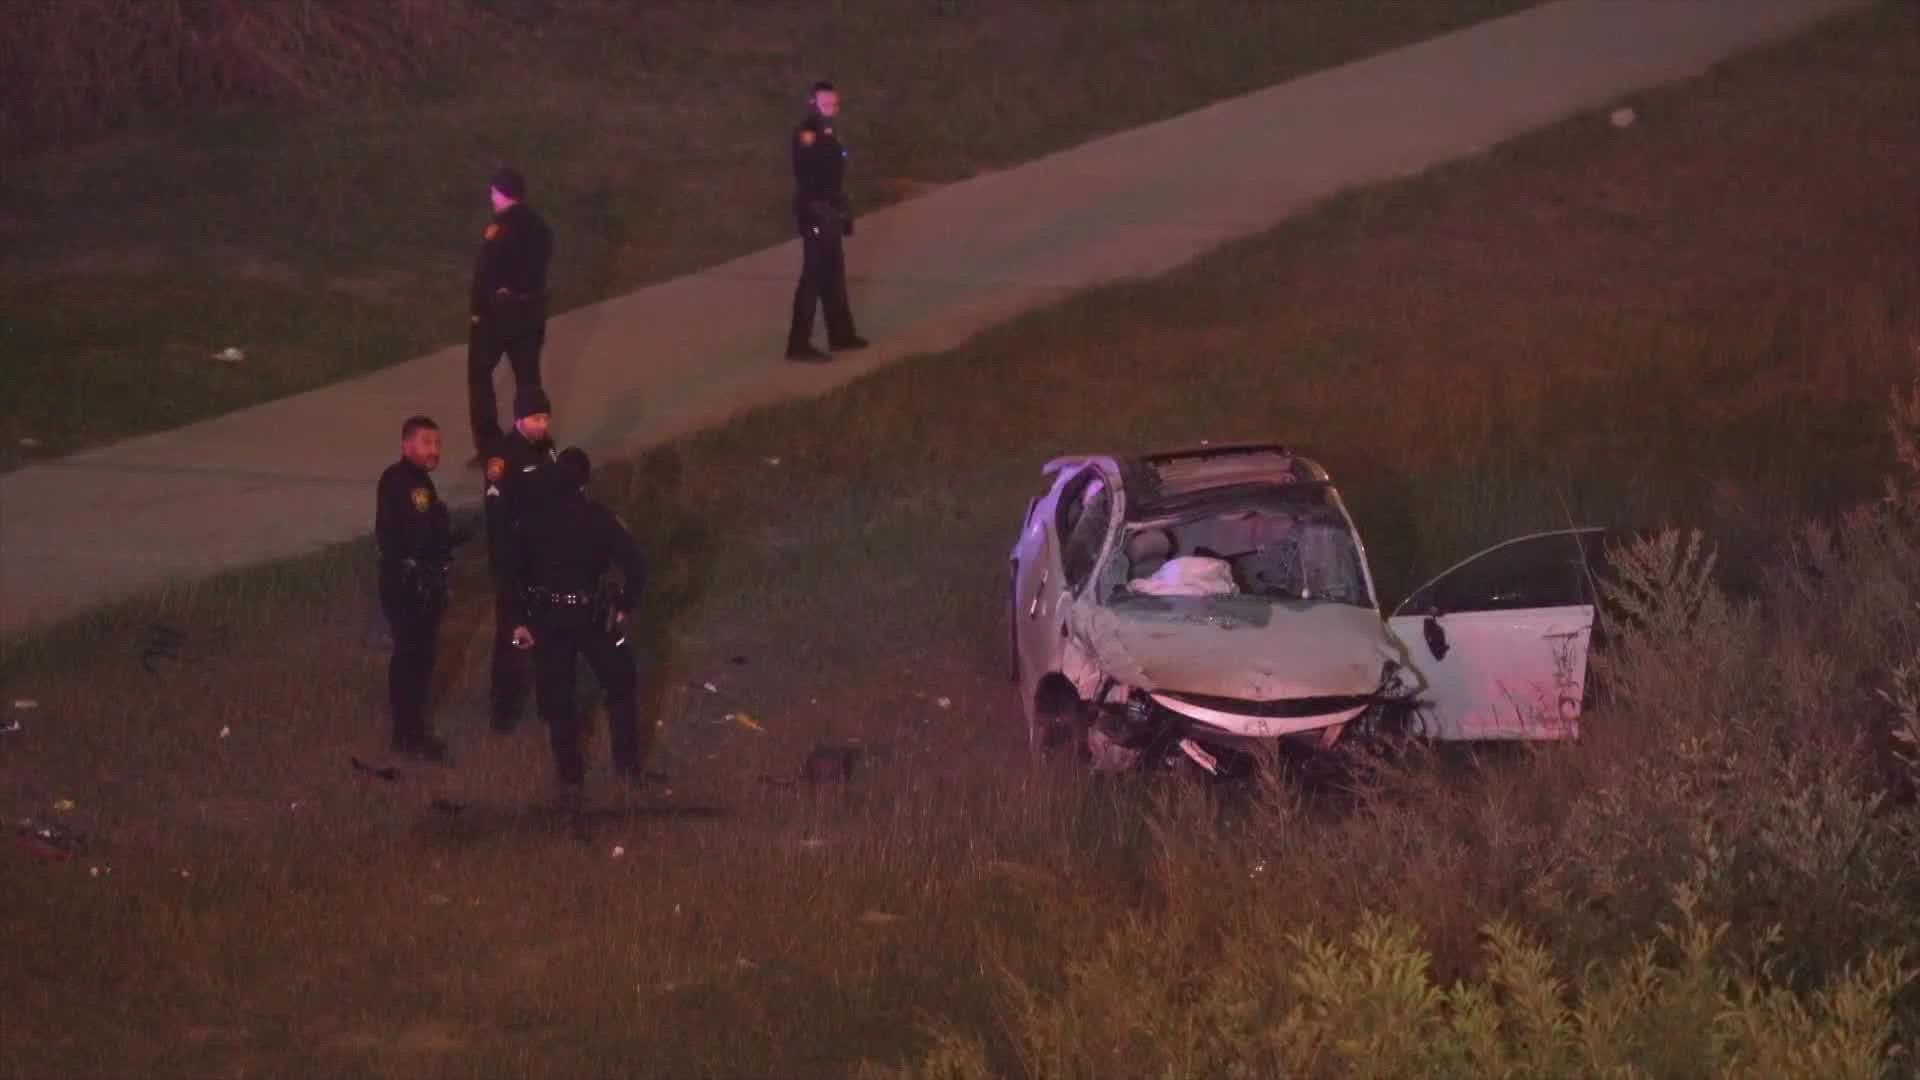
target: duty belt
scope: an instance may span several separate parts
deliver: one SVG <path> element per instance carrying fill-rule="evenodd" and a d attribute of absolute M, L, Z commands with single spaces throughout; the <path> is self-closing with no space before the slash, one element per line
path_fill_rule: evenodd
<path fill-rule="evenodd" d="M 564 593 L 537 587 L 528 590 L 531 597 L 544 604 L 568 607 L 585 607 L 594 605 L 601 600 L 599 593 Z"/>

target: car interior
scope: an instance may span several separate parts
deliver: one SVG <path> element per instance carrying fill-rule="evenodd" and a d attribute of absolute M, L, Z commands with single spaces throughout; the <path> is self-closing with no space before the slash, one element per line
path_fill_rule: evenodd
<path fill-rule="evenodd" d="M 1112 585 L 1119 591 L 1148 594 L 1222 595 L 1236 592 L 1270 599 L 1327 601 L 1363 605 L 1370 603 L 1350 530 L 1332 514 L 1291 511 L 1245 509 L 1135 529 L 1124 538 Z M 1195 560 L 1223 562 L 1231 575 L 1231 587 L 1190 592 L 1168 582 L 1174 575 L 1193 582 L 1226 581 L 1225 575 L 1208 576 L 1206 564 Z"/>

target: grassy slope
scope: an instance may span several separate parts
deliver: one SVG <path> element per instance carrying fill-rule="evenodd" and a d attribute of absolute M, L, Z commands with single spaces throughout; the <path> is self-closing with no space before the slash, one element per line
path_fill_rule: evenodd
<path fill-rule="evenodd" d="M 1341 479 L 1390 594 L 1483 542 L 1564 519 L 1700 521 L 1744 555 L 1776 545 L 1790 522 L 1871 496 L 1888 461 L 1881 419 L 1889 388 L 1911 375 L 1920 283 L 1915 49 L 1920 15 L 1892 5 L 1857 23 L 1637 102 L 1642 121 L 1624 132 L 1588 117 L 1413 182 L 1363 193 L 1156 283 L 1102 291 L 813 402 L 766 411 L 601 477 L 660 558 L 667 725 L 659 760 L 676 774 L 676 805 L 725 809 L 724 817 L 610 812 L 573 833 L 525 809 L 545 788 L 537 733 L 500 745 L 481 732 L 483 606 L 470 587 L 447 634 L 458 670 L 441 715 L 464 756 L 454 773 L 387 785 L 352 774 L 343 760 L 378 748 L 380 658 L 360 647 L 365 583 L 355 552 L 207 587 L 158 607 L 136 605 L 7 656 L 0 691 L 42 701 L 0 765 L 22 811 L 72 797 L 110 875 L 14 862 L 0 878 L 1 982 L 12 988 L 4 1059 L 28 1073 L 181 1072 L 303 1060 L 314 1075 L 491 1074 L 824 1074 L 913 1051 L 930 1015 L 995 1038 L 1001 958 L 1048 986 L 1064 958 L 1045 944 L 1101 916 L 1141 911 L 1154 849 L 1135 817 L 1138 792 L 1036 782 L 1015 769 L 1016 717 L 1002 678 L 1003 550 L 1041 459 L 1055 451 L 1280 434 L 1310 447 Z M 1295 897 L 1453 896 L 1415 911 L 1453 972 L 1471 961 L 1473 928 L 1509 896 L 1494 885 L 1448 893 L 1462 871 L 1417 832 L 1373 839 L 1363 819 L 1338 834 L 1352 872 Z M 871 785 L 818 801 L 754 783 L 756 773 L 790 773 L 812 740 L 855 733 L 894 751 Z M 187 662 L 136 662 L 156 618 L 185 630 Z M 1553 793 L 1523 786 L 1476 809 L 1482 828 Z M 422 809 L 433 792 L 471 804 L 452 818 Z M 771 732 L 760 736 L 724 719 L 743 708 Z M 861 922 L 869 909 L 906 915 L 900 923 Z"/>
<path fill-rule="evenodd" d="M 1331 0 L 1257 6 L 1135 0 L 1039 5 L 1000 0 L 908 5 L 872 1 L 825 6 L 682 1 L 639 6 L 568 2 L 537 22 L 490 24 L 479 40 L 449 46 L 444 76 L 414 97 L 303 115 L 245 109 L 0 165 L 0 318 L 11 391 L 0 405 L 0 467 L 125 434 L 161 429 L 405 359 L 463 334 L 463 283 L 484 209 L 484 178 L 502 158 L 521 162 L 558 233 L 555 298 L 562 309 L 776 242 L 786 233 L 783 133 L 796 118 L 805 86 L 824 72 L 844 84 L 859 204 L 869 206 L 1300 74 L 1526 6 L 1528 0 L 1429 0 L 1363 8 Z M 250 354 L 239 368 L 210 363 L 208 355 L 233 344 Z M 21 437 L 42 444 L 23 456 Z"/>

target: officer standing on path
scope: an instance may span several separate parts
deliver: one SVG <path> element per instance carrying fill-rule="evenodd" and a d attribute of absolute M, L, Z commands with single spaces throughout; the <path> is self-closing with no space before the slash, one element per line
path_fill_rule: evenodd
<path fill-rule="evenodd" d="M 612 761 L 617 774 L 629 783 L 640 784 L 643 775 L 637 711 L 638 673 L 635 657 L 626 642 L 626 620 L 644 584 L 644 566 L 635 540 L 612 511 L 584 494 L 592 465 L 585 452 L 576 447 L 559 454 L 549 495 L 530 515 L 514 539 L 523 549 L 511 565 L 525 570 L 511 594 L 522 602 L 512 636 L 517 645 L 533 650 L 539 711 L 547 726 L 563 802 L 577 802 L 585 779 L 574 697 L 576 658 L 583 655 L 606 697 Z M 604 588 L 601 578 L 611 566 L 620 569 L 619 588 Z"/>
<path fill-rule="evenodd" d="M 813 347 L 811 337 L 816 304 L 823 307 L 830 351 L 850 351 L 869 344 L 856 334 L 846 288 L 843 237 L 853 235 L 854 221 L 844 189 L 846 151 L 834 131 L 840 98 L 832 83 L 821 81 L 812 86 L 807 115 L 793 133 L 791 142 L 795 188 L 793 210 L 803 246 L 803 267 L 795 293 L 785 356 L 788 360 L 820 362 L 831 358 Z"/>
<path fill-rule="evenodd" d="M 527 657 L 513 646 L 512 629 L 520 623 L 519 600 L 513 590 L 520 571 L 514 565 L 517 533 L 544 497 L 556 451 L 549 436 L 551 405 L 543 388 L 522 386 L 514 398 L 514 429 L 499 440 L 484 466 L 484 501 L 490 571 L 495 593 L 495 622 L 490 675 L 491 725 L 496 732 L 509 733 L 517 726 L 527 697 L 529 678 Z"/>
<path fill-rule="evenodd" d="M 429 474 L 439 465 L 442 438 L 437 424 L 426 416 L 413 416 L 404 421 L 401 431 L 401 459 L 384 470 L 377 487 L 375 534 L 379 549 L 379 593 L 382 610 L 390 624 L 393 647 L 388 676 L 392 749 L 428 760 L 445 761 L 447 745 L 428 730 L 425 716 L 439 626 L 447 605 L 447 573 L 455 542 L 448 511 Z"/>
<path fill-rule="evenodd" d="M 518 388 L 540 385 L 540 352 L 545 340 L 547 274 L 552 252 L 552 233 L 542 217 L 525 204 L 526 180 L 516 169 L 502 168 L 493 176 L 489 190 L 494 214 L 483 235 L 471 282 L 468 374 L 470 418 L 477 462 L 488 455 L 501 434 L 491 374 L 503 354 L 508 357 Z"/>

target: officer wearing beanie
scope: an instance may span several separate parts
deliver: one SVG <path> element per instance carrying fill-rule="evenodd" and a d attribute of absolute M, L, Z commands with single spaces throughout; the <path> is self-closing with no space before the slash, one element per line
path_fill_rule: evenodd
<path fill-rule="evenodd" d="M 541 383 L 539 359 L 545 336 L 548 267 L 552 250 L 552 234 L 544 219 L 525 203 L 527 184 L 519 170 L 502 167 L 492 178 L 489 191 L 494 215 L 484 230 L 471 281 L 468 368 L 469 407 L 477 462 L 485 456 L 501 435 L 491 375 L 503 354 L 509 359 L 517 387 L 537 386 Z"/>
<path fill-rule="evenodd" d="M 527 697 L 529 678 L 527 658 L 512 643 L 512 628 L 517 625 L 519 601 L 512 592 L 520 571 L 513 563 L 517 532 L 543 499 L 556 453 L 549 435 L 551 407 L 547 394 L 538 386 L 522 386 L 515 395 L 513 429 L 495 443 L 494 451 L 484 463 L 484 500 L 489 562 L 495 593 L 495 627 L 491 668 L 491 720 L 494 731 L 509 732 L 517 725 Z"/>
<path fill-rule="evenodd" d="M 577 802 L 585 775 L 574 696 L 576 659 L 583 656 L 606 697 L 612 763 L 616 774 L 632 785 L 641 783 L 643 758 L 637 713 L 638 669 L 627 640 L 626 622 L 644 584 L 644 565 L 634 539 L 612 510 L 588 498 L 584 490 L 591 471 L 586 452 L 572 447 L 558 456 L 548 494 L 512 537 L 517 547 L 509 564 L 521 573 L 509 594 L 519 600 L 512 636 L 516 644 L 533 651 L 539 713 L 547 726 L 563 803 Z M 602 577 L 614 566 L 620 571 L 619 587 L 603 587 Z"/>

